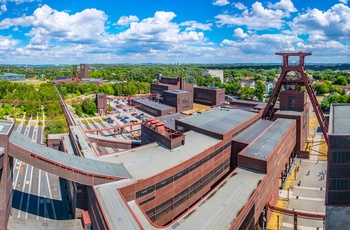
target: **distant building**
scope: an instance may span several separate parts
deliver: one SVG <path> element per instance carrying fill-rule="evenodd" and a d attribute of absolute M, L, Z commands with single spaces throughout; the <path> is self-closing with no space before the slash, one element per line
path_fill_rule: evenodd
<path fill-rule="evenodd" d="M 24 81 L 25 79 L 25 75 L 20 74 L 6 73 L 4 75 L 0 75 L 0 80 L 4 80 L 17 81 Z"/>
<path fill-rule="evenodd" d="M 100 114 L 107 114 L 107 95 L 105 94 L 96 94 L 96 101 L 95 99 L 97 109 Z"/>
<path fill-rule="evenodd" d="M 150 86 L 150 90 L 151 94 L 158 94 L 162 95 L 163 93 L 163 91 L 170 90 L 184 90 L 188 91 L 193 92 L 193 89 L 194 85 L 186 82 L 185 78 L 184 77 L 172 78 L 168 77 L 164 77 L 160 74 L 158 74 L 158 80 L 160 80 L 156 83 L 152 83 Z"/>
<path fill-rule="evenodd" d="M 210 70 L 203 70 L 202 72 L 202 76 L 209 74 L 210 75 L 213 77 L 217 77 L 220 78 L 222 84 L 224 81 L 224 77 L 223 70 L 212 70 L 208 69 Z"/>
<path fill-rule="evenodd" d="M 269 93 L 273 88 L 274 87 L 273 83 L 269 82 L 265 82 L 265 84 L 266 88 L 264 93 L 266 94 L 270 94 Z"/>
<path fill-rule="evenodd" d="M 216 105 L 221 104 L 225 102 L 225 89 L 214 87 L 194 87 L 194 102 L 213 106 L 214 105 Z"/>
<path fill-rule="evenodd" d="M 243 80 L 240 82 L 242 87 L 246 87 L 247 86 L 251 88 L 255 89 L 255 81 L 253 80 Z"/>
<path fill-rule="evenodd" d="M 193 107 L 193 92 L 181 90 L 168 90 L 163 92 L 163 103 L 170 106 L 176 107 L 176 112 L 180 112 L 192 109 Z"/>
<path fill-rule="evenodd" d="M 148 99 L 144 98 L 137 98 L 131 100 L 131 105 L 137 107 L 137 109 L 145 112 L 151 115 L 156 117 L 161 116 L 167 115 L 169 114 L 176 113 L 176 108 L 171 106 L 167 105 L 152 101 Z"/>
<path fill-rule="evenodd" d="M 89 78 L 89 75 L 88 64 L 80 64 L 80 75 L 81 79 L 88 78 Z"/>

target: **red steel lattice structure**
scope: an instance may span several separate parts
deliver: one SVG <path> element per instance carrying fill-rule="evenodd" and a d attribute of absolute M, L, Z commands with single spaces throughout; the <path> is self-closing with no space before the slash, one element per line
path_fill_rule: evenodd
<path fill-rule="evenodd" d="M 274 54 L 283 56 L 283 62 L 282 71 L 271 96 L 267 104 L 262 116 L 263 119 L 271 120 L 273 117 L 273 111 L 274 107 L 283 85 L 292 85 L 305 86 L 315 113 L 319 124 L 323 133 L 327 145 L 329 144 L 328 131 L 328 125 L 326 120 L 322 112 L 316 97 L 311 86 L 308 78 L 306 74 L 304 63 L 305 56 L 309 56 L 313 54 L 310 52 L 277 52 Z M 292 71 L 300 73 L 300 77 L 295 77 L 291 78 L 287 77 L 287 73 Z M 288 60 L 290 56 L 295 56 L 299 57 L 299 61 L 292 63 Z"/>

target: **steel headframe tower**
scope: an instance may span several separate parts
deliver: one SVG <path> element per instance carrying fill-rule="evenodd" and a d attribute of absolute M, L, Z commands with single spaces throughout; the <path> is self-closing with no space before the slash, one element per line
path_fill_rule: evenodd
<path fill-rule="evenodd" d="M 267 104 L 262 116 L 263 119 L 271 120 L 273 117 L 273 113 L 274 107 L 283 85 L 292 85 L 305 86 L 315 113 L 327 144 L 329 144 L 328 131 L 328 125 L 326 120 L 322 112 L 316 97 L 311 86 L 308 78 L 305 71 L 304 60 L 306 56 L 312 55 L 311 52 L 277 52 L 274 54 L 283 56 L 283 62 L 282 71 L 271 96 Z M 300 73 L 301 77 L 289 78 L 286 77 L 288 72 L 292 71 Z M 289 62 L 289 56 L 299 56 L 299 61 L 295 63 Z"/>

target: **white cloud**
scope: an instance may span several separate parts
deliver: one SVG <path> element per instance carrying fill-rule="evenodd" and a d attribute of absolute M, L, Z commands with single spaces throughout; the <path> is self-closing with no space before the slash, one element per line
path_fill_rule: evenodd
<path fill-rule="evenodd" d="M 211 4 L 218 6 L 222 6 L 230 4 L 228 0 L 216 0 Z"/>
<path fill-rule="evenodd" d="M 348 3 L 348 0 L 339 0 L 339 2 L 346 4 Z"/>
<path fill-rule="evenodd" d="M 245 38 L 249 36 L 248 34 L 243 31 L 243 29 L 239 28 L 238 28 L 234 30 L 234 32 L 233 36 L 237 38 Z"/>
<path fill-rule="evenodd" d="M 301 14 L 294 18 L 290 26 L 294 32 L 301 34 L 321 35 L 326 37 L 331 40 L 344 40 L 348 41 L 350 38 L 350 8 L 343 4 L 336 4 L 328 10 L 324 12 L 317 9 L 311 9 L 307 10 L 305 14 Z"/>
<path fill-rule="evenodd" d="M 274 4 L 270 3 L 268 5 L 269 8 L 282 9 L 287 11 L 288 12 L 296 12 L 297 10 L 294 6 L 293 2 L 290 0 L 279 0 L 281 1 Z"/>
<path fill-rule="evenodd" d="M 36 0 L 6 0 L 9 2 L 15 2 L 17 5 L 25 2 L 32 2 Z"/>
<path fill-rule="evenodd" d="M 117 22 L 117 25 L 124 26 L 128 25 L 132 22 L 136 22 L 139 21 L 138 17 L 134 15 L 129 15 L 131 16 L 121 16 Z"/>
<path fill-rule="evenodd" d="M 204 34 L 201 32 L 196 32 L 192 31 L 186 32 L 181 32 L 178 24 L 171 22 L 176 15 L 172 12 L 159 11 L 155 13 L 153 18 L 146 18 L 139 22 L 132 22 L 129 29 L 117 35 L 118 39 L 124 41 L 129 40 L 143 42 L 151 42 L 148 44 L 158 44 L 159 46 L 163 46 L 167 43 L 188 42 L 193 42 L 200 41 L 204 39 Z"/>
<path fill-rule="evenodd" d="M 6 5 L 1 5 L 0 9 L 2 12 L 6 12 L 7 10 L 7 9 Z"/>
<path fill-rule="evenodd" d="M 240 10 L 244 10 L 248 8 L 242 3 L 240 2 L 238 2 L 234 4 L 235 7 Z"/>
<path fill-rule="evenodd" d="M 253 53 L 266 54 L 271 54 L 277 51 L 294 51 L 297 43 L 303 41 L 295 35 L 273 34 L 266 34 L 260 35 L 254 34 L 250 36 L 246 36 L 244 40 L 232 41 L 233 40 L 224 39 L 221 43 L 222 46 L 234 47 L 239 49 L 242 53 L 247 54 Z"/>
<path fill-rule="evenodd" d="M 14 49 L 15 47 L 19 42 L 18 40 L 12 39 L 12 37 L 10 36 L 1 36 L 0 34 L 0 53 L 1 55 L 1 51 L 8 51 Z"/>
<path fill-rule="evenodd" d="M 199 23 L 195 21 L 188 21 L 178 24 L 181 26 L 189 26 L 184 30 L 189 31 L 198 29 L 203 30 L 211 30 L 212 23 L 205 24 Z"/>
<path fill-rule="evenodd" d="M 217 23 L 219 27 L 226 25 L 233 25 L 242 26 L 244 25 L 251 29 L 260 29 L 275 28 L 280 29 L 283 25 L 283 18 L 288 16 L 288 13 L 278 9 L 274 10 L 272 9 L 268 9 L 263 7 L 262 3 L 258 2 L 254 2 L 250 10 L 244 10 L 241 15 L 220 14 L 214 17 L 218 19 Z"/>

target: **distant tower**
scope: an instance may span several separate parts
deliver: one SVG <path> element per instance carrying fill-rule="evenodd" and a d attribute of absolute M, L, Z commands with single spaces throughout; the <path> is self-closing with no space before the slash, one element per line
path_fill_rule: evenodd
<path fill-rule="evenodd" d="M 80 64 L 80 77 L 81 79 L 86 78 L 88 78 L 89 77 L 88 64 Z"/>
<path fill-rule="evenodd" d="M 105 94 L 96 94 L 96 106 L 98 111 L 100 115 L 105 114 L 107 114 L 107 95 Z"/>

